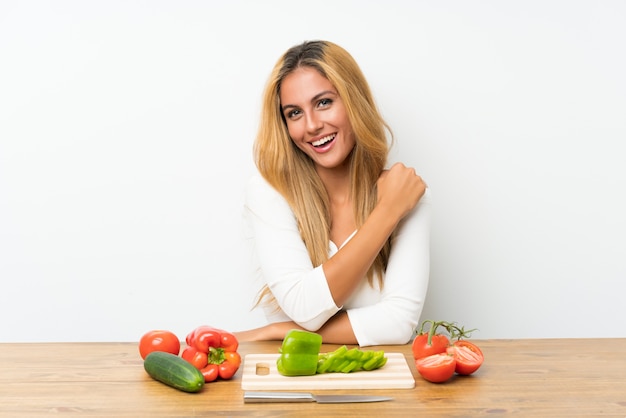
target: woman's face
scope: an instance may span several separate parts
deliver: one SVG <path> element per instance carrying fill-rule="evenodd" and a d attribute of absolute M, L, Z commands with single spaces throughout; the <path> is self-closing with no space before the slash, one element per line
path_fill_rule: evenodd
<path fill-rule="evenodd" d="M 334 169 L 340 167 L 344 168 L 348 157 L 355 145 L 354 136 L 344 104 L 331 82 L 311 67 L 300 67 L 285 77 L 282 82 L 280 93 L 281 109 L 287 124 L 288 131 L 293 143 L 312 159 L 316 165 L 317 169 Z"/>

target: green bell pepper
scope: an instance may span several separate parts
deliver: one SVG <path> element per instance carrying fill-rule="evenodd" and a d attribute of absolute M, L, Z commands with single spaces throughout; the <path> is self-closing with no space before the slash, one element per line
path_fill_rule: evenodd
<path fill-rule="evenodd" d="M 377 369 L 385 365 L 387 361 L 384 351 L 361 350 L 357 348 L 348 349 L 345 345 L 332 352 L 319 355 L 317 373 L 337 373 L 335 372 L 348 373 L 362 371 L 369 371 Z"/>
<path fill-rule="evenodd" d="M 320 353 L 322 342 L 321 335 L 311 332 L 294 329 L 286 334 L 280 349 L 280 355 L 277 361 L 277 369 L 280 374 L 286 376 L 306 376 L 324 373 L 345 373 L 375 370 L 385 365 L 387 361 L 384 351 L 362 350 L 356 348 L 348 349 L 345 345 L 329 353 Z"/>
<path fill-rule="evenodd" d="M 282 343 L 280 350 L 280 355 L 277 361 L 277 369 L 280 374 L 286 376 L 302 376 L 313 375 L 317 373 L 318 357 L 322 343 L 322 338 L 319 334 L 302 330 L 293 329 L 287 333 Z"/>

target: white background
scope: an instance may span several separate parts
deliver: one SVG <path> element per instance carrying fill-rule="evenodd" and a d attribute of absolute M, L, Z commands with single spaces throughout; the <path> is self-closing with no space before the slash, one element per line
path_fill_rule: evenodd
<path fill-rule="evenodd" d="M 392 158 L 416 167 L 431 187 L 434 202 L 431 285 L 422 319 L 444 319 L 477 329 L 474 338 L 626 337 L 626 199 L 625 195 L 626 75 L 626 2 L 616 1 L 335 1 L 68 1 L 4 1 L 0 5 L 0 341 L 135 341 L 149 329 L 166 328 L 182 336 L 198 325 L 209 324 L 235 331 L 263 324 L 260 312 L 250 310 L 256 287 L 243 273 L 240 232 L 243 186 L 254 168 L 251 156 L 263 86 L 273 64 L 287 48 L 306 39 L 329 39 L 347 48 L 360 63 L 397 138 Z"/>

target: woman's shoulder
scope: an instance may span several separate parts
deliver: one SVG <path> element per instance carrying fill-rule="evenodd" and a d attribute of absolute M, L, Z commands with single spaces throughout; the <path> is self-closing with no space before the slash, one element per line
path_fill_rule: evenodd
<path fill-rule="evenodd" d="M 294 222 L 295 217 L 289 205 L 284 197 L 264 178 L 259 174 L 254 174 L 248 180 L 246 187 L 244 208 L 246 214 L 254 214 L 256 218 L 261 219 L 265 222 L 272 225 L 284 227 L 286 226 L 291 227 Z"/>
<path fill-rule="evenodd" d="M 248 179 L 246 186 L 246 195 L 263 194 L 279 194 L 259 172 L 254 172 Z"/>
<path fill-rule="evenodd" d="M 248 180 L 245 189 L 245 199 L 247 204 L 262 203 L 277 203 L 286 204 L 286 200 L 260 173 L 256 172 L 248 178 Z"/>
<path fill-rule="evenodd" d="M 270 187 L 269 183 L 264 179 L 260 173 L 256 172 L 254 172 L 254 173 L 250 175 L 247 181 L 246 188 L 246 192 L 260 188 Z"/>

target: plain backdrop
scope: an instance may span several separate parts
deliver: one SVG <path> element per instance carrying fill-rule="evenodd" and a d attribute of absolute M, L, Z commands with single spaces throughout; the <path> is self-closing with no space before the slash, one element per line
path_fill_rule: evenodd
<path fill-rule="evenodd" d="M 182 338 L 197 325 L 207 324 L 235 331 L 264 324 L 261 313 L 250 308 L 258 285 L 246 277 L 241 242 L 243 187 L 255 168 L 250 152 L 258 123 L 262 89 L 272 67 L 285 49 L 306 39 L 328 39 L 345 47 L 359 62 L 396 137 L 391 159 L 414 166 L 432 188 L 433 203 L 431 283 L 422 319 L 449 320 L 477 330 L 473 338 L 626 337 L 626 214 L 624 147 L 626 136 L 626 3 L 619 0 L 421 1 L 323 0 L 312 2 L 237 0 L 233 1 L 129 0 L 85 1 L 4 0 L 0 5 L 0 341 L 135 341 L 149 329 L 170 329 Z"/>

